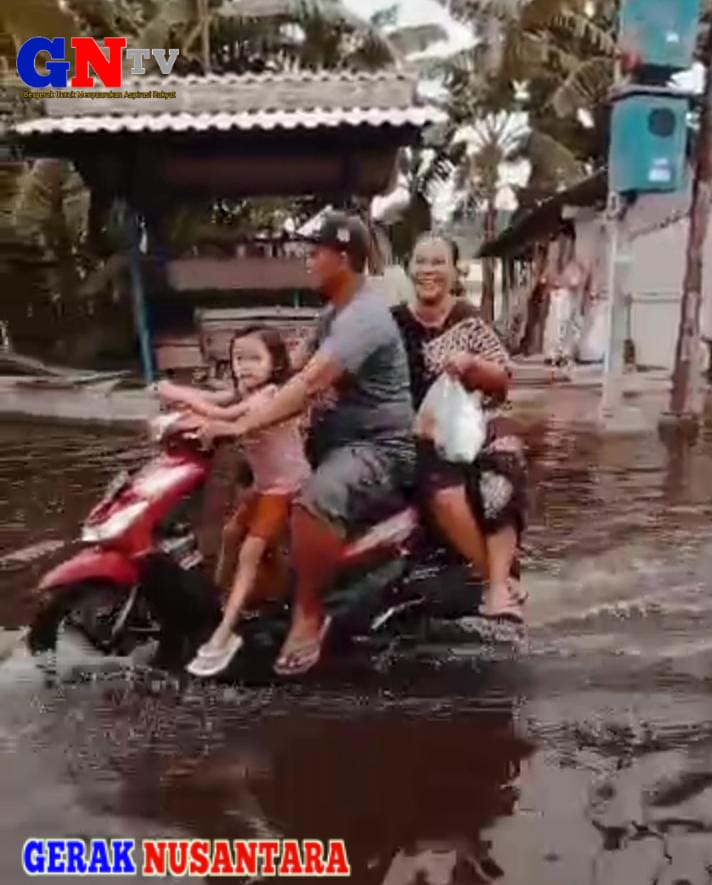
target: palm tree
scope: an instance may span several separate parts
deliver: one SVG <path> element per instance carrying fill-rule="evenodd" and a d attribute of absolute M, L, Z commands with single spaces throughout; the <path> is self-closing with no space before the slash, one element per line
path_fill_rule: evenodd
<path fill-rule="evenodd" d="M 471 125 L 459 133 L 458 138 L 466 141 L 467 147 L 464 158 L 457 171 L 456 184 L 464 200 L 471 204 L 483 216 L 483 237 L 485 241 L 493 239 L 497 232 L 499 200 L 504 188 L 503 172 L 506 167 L 520 158 L 523 146 L 528 136 L 528 129 L 524 118 L 519 114 L 503 111 L 498 113 L 488 113 L 474 120 Z M 484 319 L 491 323 L 494 319 L 495 277 L 495 262 L 487 257 L 483 262 L 483 271 L 481 309 Z"/>
<path fill-rule="evenodd" d="M 569 176 L 579 177 L 587 171 L 587 163 L 600 161 L 605 150 L 607 119 L 606 100 L 612 81 L 616 43 L 615 28 L 616 0 L 479 0 L 453 0 L 453 11 L 469 21 L 480 40 L 468 59 L 459 61 L 470 65 L 469 81 L 465 85 L 471 89 L 476 84 L 488 94 L 489 110 L 511 110 L 518 92 L 523 90 L 527 97 L 517 105 L 528 114 L 532 132 L 544 137 L 531 143 L 535 153 L 532 185 L 553 184 L 554 188 L 572 183 Z M 546 168 L 541 164 L 547 153 L 540 150 L 543 145 L 554 150 L 555 168 Z"/>
<path fill-rule="evenodd" d="M 449 127 L 434 130 L 422 147 L 406 149 L 401 155 L 399 179 L 402 188 L 407 191 L 407 204 L 400 210 L 398 219 L 388 227 L 393 255 L 397 260 L 404 261 L 410 254 L 419 235 L 431 229 L 433 225 L 432 206 L 437 190 L 449 181 L 457 167 L 465 145 L 453 145 Z"/>

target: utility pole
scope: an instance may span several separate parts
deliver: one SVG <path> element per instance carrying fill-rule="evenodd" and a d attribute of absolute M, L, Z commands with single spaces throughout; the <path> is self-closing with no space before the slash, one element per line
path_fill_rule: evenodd
<path fill-rule="evenodd" d="M 696 433 L 700 415 L 700 316 L 704 268 L 704 250 L 712 207 L 712 73 L 710 59 L 712 55 L 712 27 L 707 34 L 703 55 L 707 62 L 706 67 L 704 99 L 700 119 L 696 156 L 685 271 L 669 413 L 662 418 L 661 425 L 685 426 Z"/>
<path fill-rule="evenodd" d="M 604 365 L 603 383 L 599 411 L 599 422 L 605 426 L 614 420 L 622 404 L 623 395 L 622 386 L 625 367 L 625 345 L 627 333 L 627 312 L 631 257 L 626 218 L 627 201 L 612 189 L 609 193 L 607 212 L 608 238 L 607 266 L 607 291 L 609 303 L 607 344 Z"/>
<path fill-rule="evenodd" d="M 687 118 L 689 113 L 689 96 L 671 86 L 671 76 L 691 66 L 698 37 L 701 0 L 620 0 L 617 60 L 612 105 L 608 169 L 609 191 L 609 335 L 600 418 L 610 422 L 621 403 L 625 353 L 633 348 L 631 321 L 630 237 L 626 225 L 626 206 L 630 198 L 656 192 L 673 193 L 684 190 L 686 173 Z M 688 254 L 671 411 L 690 409 L 693 386 L 698 380 L 699 323 L 702 271 L 702 251 L 712 199 L 712 135 L 712 84 L 708 78 L 699 148 Z M 707 38 L 706 55 L 712 52 L 712 43 Z"/>
<path fill-rule="evenodd" d="M 626 333 L 626 298 L 630 253 L 626 222 L 627 200 L 616 191 L 610 171 L 608 176 L 607 223 L 607 284 L 608 308 L 607 338 L 601 398 L 599 408 L 599 423 L 605 426 L 614 419 L 622 403 L 622 382 L 625 365 L 624 356 Z M 622 87 L 623 79 L 620 62 L 616 61 L 612 91 L 613 96 Z"/>

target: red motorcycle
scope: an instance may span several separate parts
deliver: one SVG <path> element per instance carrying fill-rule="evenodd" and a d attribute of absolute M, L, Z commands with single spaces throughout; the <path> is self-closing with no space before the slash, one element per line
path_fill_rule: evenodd
<path fill-rule="evenodd" d="M 44 599 L 28 631 L 28 645 L 33 654 L 55 650 L 61 627 L 79 630 L 96 649 L 108 654 L 128 654 L 150 641 L 157 643 L 154 665 L 168 667 L 185 663 L 212 632 L 221 618 L 220 593 L 204 567 L 194 529 L 202 492 L 211 467 L 212 452 L 203 450 L 194 435 L 181 428 L 180 414 L 159 415 L 151 424 L 153 438 L 159 445 L 159 454 L 134 474 L 123 472 L 114 479 L 83 525 L 81 536 L 86 548 L 45 575 L 39 584 Z M 340 578 L 326 598 L 335 636 L 377 640 L 402 633 L 423 635 L 423 624 L 449 621 L 473 612 L 481 588 L 467 567 L 430 539 L 420 523 L 417 511 L 403 497 L 370 530 L 345 549 Z M 269 604 L 239 627 L 247 642 L 230 669 L 234 676 L 254 656 L 272 660 L 288 628 L 289 610 L 287 601 Z"/>

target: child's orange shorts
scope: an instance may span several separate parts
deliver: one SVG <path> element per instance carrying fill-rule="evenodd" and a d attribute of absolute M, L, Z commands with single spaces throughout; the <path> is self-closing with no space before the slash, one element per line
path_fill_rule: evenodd
<path fill-rule="evenodd" d="M 234 531 L 238 545 L 248 536 L 260 538 L 270 547 L 279 544 L 286 533 L 289 523 L 293 494 L 285 494 L 249 492 L 225 527 L 232 535 Z"/>

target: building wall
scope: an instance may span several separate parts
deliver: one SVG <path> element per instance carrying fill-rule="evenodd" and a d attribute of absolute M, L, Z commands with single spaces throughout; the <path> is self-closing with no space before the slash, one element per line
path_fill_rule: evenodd
<path fill-rule="evenodd" d="M 684 271 L 685 248 L 687 221 L 679 221 L 667 227 L 641 236 L 633 241 L 632 248 L 631 290 L 633 294 L 632 315 L 632 332 L 636 347 L 638 365 L 673 369 Z"/>
<path fill-rule="evenodd" d="M 632 244 L 631 288 L 633 293 L 632 328 L 639 365 L 673 370 L 678 333 L 688 231 L 688 218 L 683 218 L 665 227 L 640 236 Z M 712 335 L 712 238 L 708 238 L 705 251 L 705 263 L 702 318 L 703 335 Z"/>

